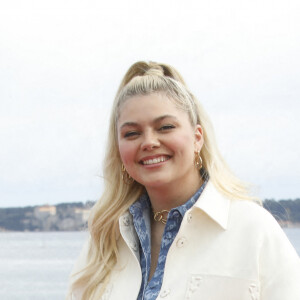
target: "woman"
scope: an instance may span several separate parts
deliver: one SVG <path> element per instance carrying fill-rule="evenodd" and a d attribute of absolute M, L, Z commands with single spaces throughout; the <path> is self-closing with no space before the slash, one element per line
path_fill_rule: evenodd
<path fill-rule="evenodd" d="M 89 221 L 90 239 L 75 268 L 71 290 L 72 299 L 168 299 L 253 300 L 300 299 L 300 263 L 297 254 L 272 216 L 250 197 L 245 187 L 228 169 L 217 148 L 211 124 L 204 110 L 188 89 L 179 73 L 173 67 L 163 64 L 138 62 L 128 70 L 117 93 L 111 116 L 108 144 L 104 166 L 105 191 L 94 207 Z"/>

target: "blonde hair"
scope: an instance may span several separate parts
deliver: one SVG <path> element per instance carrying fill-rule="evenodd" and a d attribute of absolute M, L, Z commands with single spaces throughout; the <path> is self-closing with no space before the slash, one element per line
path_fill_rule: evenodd
<path fill-rule="evenodd" d="M 163 93 L 172 100 L 179 108 L 187 112 L 192 125 L 200 124 L 203 130 L 204 144 L 201 150 L 201 155 L 204 168 L 209 175 L 210 180 L 223 195 L 232 199 L 241 199 L 254 200 L 249 194 L 248 187 L 232 174 L 219 152 L 216 142 L 212 125 L 206 113 L 200 104 L 189 90 L 180 74 L 172 66 L 151 62 L 136 62 L 126 73 L 120 85 L 113 106 L 110 121 L 108 141 L 104 163 L 104 176 L 105 186 L 102 198 L 94 205 L 89 222 L 89 228 L 91 236 L 86 266 L 79 274 L 78 279 L 73 283 L 72 290 L 83 289 L 83 299 L 97 299 L 103 294 L 111 272 L 117 261 L 118 257 L 117 241 L 119 236 L 119 218 L 138 198 L 144 192 L 144 187 L 136 182 L 129 185 L 124 183 L 122 179 L 121 160 L 118 148 L 117 123 L 122 104 L 128 99 L 137 95 L 148 95 L 154 93 Z"/>

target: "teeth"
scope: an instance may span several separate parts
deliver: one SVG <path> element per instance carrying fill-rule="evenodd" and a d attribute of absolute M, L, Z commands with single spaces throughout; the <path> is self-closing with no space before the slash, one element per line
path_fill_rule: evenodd
<path fill-rule="evenodd" d="M 158 158 L 151 159 L 144 161 L 143 162 L 144 165 L 149 165 L 154 164 L 165 161 L 168 159 L 165 157 L 156 157 Z"/>

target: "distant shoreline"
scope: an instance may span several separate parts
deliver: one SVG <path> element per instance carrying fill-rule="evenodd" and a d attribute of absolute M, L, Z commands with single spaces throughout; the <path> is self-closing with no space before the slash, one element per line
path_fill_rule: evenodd
<path fill-rule="evenodd" d="M 12 208 L 0 208 L 0 232 L 48 232 L 81 231 L 87 228 L 87 223 L 91 209 L 95 203 L 95 201 L 88 201 L 86 202 L 62 203 L 55 205 L 50 205 L 32 206 Z M 300 228 L 300 199 L 290 200 L 280 200 L 278 201 L 265 199 L 262 206 L 272 214 L 282 228 Z"/>
<path fill-rule="evenodd" d="M 286 222 L 279 222 L 281 221 L 278 222 L 281 227 L 284 228 L 300 228 L 300 223 L 296 222 L 298 223 Z"/>

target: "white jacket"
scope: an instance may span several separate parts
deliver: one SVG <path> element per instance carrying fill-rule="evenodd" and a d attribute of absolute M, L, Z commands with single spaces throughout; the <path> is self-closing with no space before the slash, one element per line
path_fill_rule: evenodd
<path fill-rule="evenodd" d="M 248 201 L 229 200 L 217 191 L 209 181 L 200 197 L 193 207 L 185 214 L 179 231 L 167 255 L 162 287 L 157 299 L 174 300 L 195 299 L 216 300 L 300 300 L 300 262 L 299 257 L 275 219 L 264 209 L 255 203 Z M 119 222 L 121 235 L 118 244 L 120 252 L 120 258 L 113 272 L 112 277 L 102 300 L 135 300 L 138 295 L 142 278 L 139 260 L 139 241 L 135 231 L 130 213 L 128 212 L 120 218 Z M 73 295 L 73 299 L 80 300 L 80 292 Z M 81 265 L 84 260 L 85 252 L 79 261 L 77 265 Z"/>

